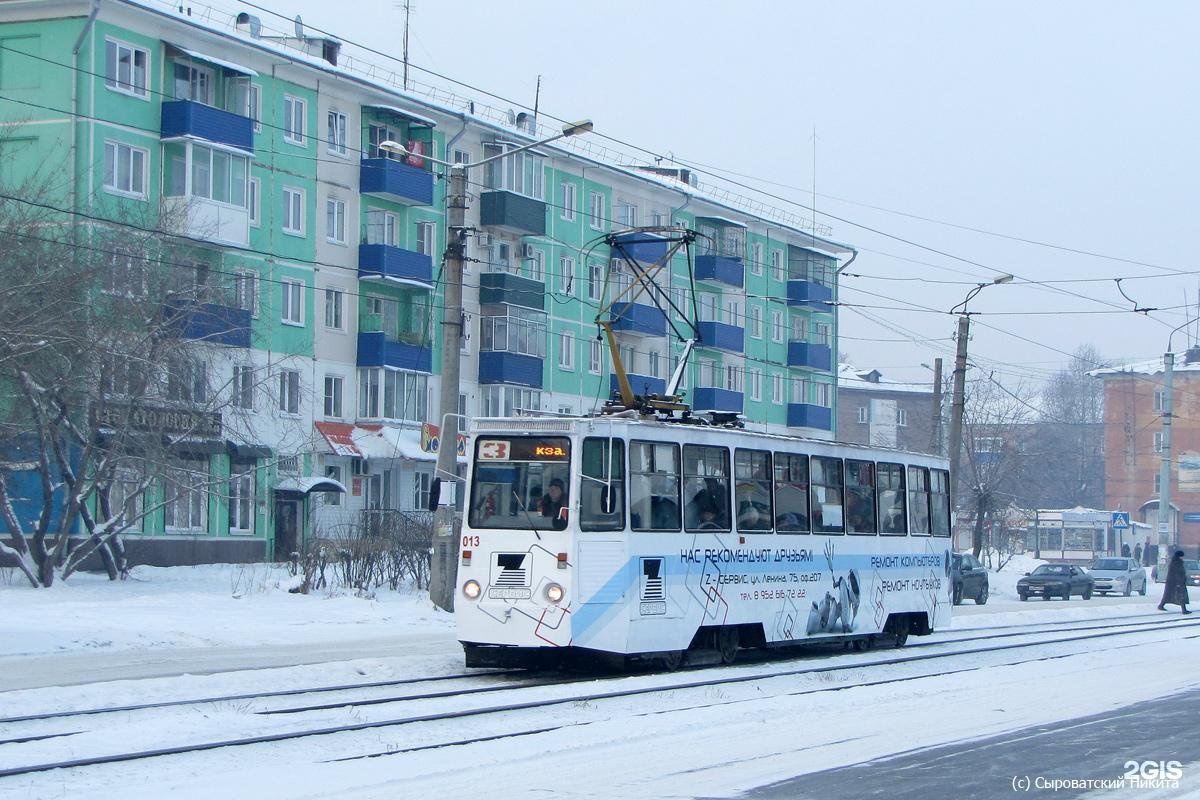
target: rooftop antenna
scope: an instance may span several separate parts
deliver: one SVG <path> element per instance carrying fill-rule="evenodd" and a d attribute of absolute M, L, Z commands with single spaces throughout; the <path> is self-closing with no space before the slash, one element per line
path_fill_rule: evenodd
<path fill-rule="evenodd" d="M 403 6 L 404 10 L 403 62 L 403 90 L 408 92 L 409 86 L 409 37 L 410 17 L 411 7 L 410 0 L 404 0 Z"/>
<path fill-rule="evenodd" d="M 304 28 L 301 15 L 297 14 L 294 20 L 294 29 L 297 39 L 303 41 L 305 38 Z"/>
<path fill-rule="evenodd" d="M 539 108 L 540 92 L 540 86 L 542 78 L 541 74 L 538 74 L 535 92 L 535 101 L 533 107 L 533 119 L 532 117 L 530 132 L 535 135 L 537 130 L 537 121 Z"/>
<path fill-rule="evenodd" d="M 817 195 L 816 191 L 817 171 L 817 132 L 814 122 L 812 136 L 812 196 L 811 207 L 812 211 L 811 220 L 811 231 L 815 236 L 816 230 L 816 217 Z"/>

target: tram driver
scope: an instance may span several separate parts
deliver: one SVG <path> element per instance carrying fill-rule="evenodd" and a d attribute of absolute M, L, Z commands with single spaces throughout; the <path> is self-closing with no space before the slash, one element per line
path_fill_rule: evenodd
<path fill-rule="evenodd" d="M 546 518 L 550 519 L 553 527 L 560 530 L 566 528 L 566 522 L 564 510 L 569 507 L 563 481 L 557 477 L 550 481 L 546 494 L 542 498 L 540 503 L 541 515 Z"/>

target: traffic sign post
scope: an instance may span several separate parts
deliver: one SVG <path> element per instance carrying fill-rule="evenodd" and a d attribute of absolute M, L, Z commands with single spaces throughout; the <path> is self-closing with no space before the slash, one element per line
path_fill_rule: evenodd
<path fill-rule="evenodd" d="M 1124 544 L 1123 540 L 1125 532 L 1130 529 L 1130 516 L 1129 512 L 1121 511 L 1115 511 L 1111 513 L 1110 527 L 1116 532 L 1116 538 L 1114 555 L 1120 555 L 1123 551 Z"/>

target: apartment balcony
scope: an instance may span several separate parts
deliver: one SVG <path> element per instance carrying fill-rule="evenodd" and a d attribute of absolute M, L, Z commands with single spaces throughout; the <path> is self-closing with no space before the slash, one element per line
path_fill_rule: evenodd
<path fill-rule="evenodd" d="M 614 331 L 647 336 L 662 336 L 666 335 L 667 321 L 665 314 L 657 307 L 634 302 L 627 302 L 614 304 L 611 311 Z"/>
<path fill-rule="evenodd" d="M 175 100 L 162 103 L 161 110 L 161 139 L 191 138 L 226 146 L 253 153 L 253 120 L 249 117 L 190 100 Z"/>
<path fill-rule="evenodd" d="M 700 387 L 692 389 L 690 403 L 693 411 L 712 411 L 743 414 L 744 393 L 721 388 L 709 387 Z"/>
<path fill-rule="evenodd" d="M 481 196 L 480 213 L 481 225 L 500 229 L 518 236 L 532 235 L 543 236 L 546 231 L 546 202 L 508 191 L 498 190 L 485 192 Z"/>
<path fill-rule="evenodd" d="M 385 158 L 367 159 L 361 160 L 360 173 L 360 193 L 407 205 L 426 206 L 433 204 L 433 173 L 396 160 Z"/>
<path fill-rule="evenodd" d="M 697 328 L 700 338 L 699 346 L 716 349 L 739 354 L 744 352 L 744 328 L 726 323 L 711 321 L 702 321 L 698 323 Z"/>
<path fill-rule="evenodd" d="M 787 282 L 787 299 L 788 305 L 799 306 L 807 306 L 819 311 L 832 312 L 833 308 L 830 302 L 833 298 L 832 288 L 823 284 L 806 280 L 793 280 Z"/>
<path fill-rule="evenodd" d="M 620 247 L 613 246 L 611 253 L 613 258 L 619 258 L 621 249 L 631 259 L 643 266 L 647 266 L 660 262 L 665 258 L 669 248 L 665 238 L 654 234 L 635 232 L 628 233 L 618 234 L 613 237 Z"/>
<path fill-rule="evenodd" d="M 543 359 L 537 356 L 505 351 L 480 351 L 479 356 L 479 384 L 508 384 L 540 389 L 543 385 Z"/>
<path fill-rule="evenodd" d="M 427 373 L 432 373 L 432 347 L 423 330 L 418 330 L 416 326 L 411 330 L 384 332 L 379 314 L 363 314 L 360 318 L 360 328 L 358 336 L 356 365 L 360 367 L 387 367 Z"/>
<path fill-rule="evenodd" d="M 486 305 L 502 303 L 541 311 L 545 309 L 545 287 L 544 283 L 506 272 L 485 273 L 480 274 L 480 286 L 479 299 L 480 305 Z"/>
<path fill-rule="evenodd" d="M 360 244 L 359 249 L 359 279 L 364 280 L 375 280 L 426 289 L 432 288 L 432 260 L 430 256 L 406 249 L 384 244 Z"/>
<path fill-rule="evenodd" d="M 832 349 L 827 345 L 817 344 L 794 340 L 788 342 L 787 365 L 793 367 L 806 367 L 818 369 L 824 371 L 831 371 Z"/>
<path fill-rule="evenodd" d="M 168 328 L 174 333 L 186 339 L 239 348 L 249 348 L 251 343 L 251 311 L 223 302 L 203 302 L 185 295 L 174 295 L 167 298 L 164 303 L 164 313 Z"/>
<path fill-rule="evenodd" d="M 666 387 L 666 379 L 649 376 L 627 373 L 628 380 L 635 395 L 643 396 L 654 395 L 664 395 Z M 610 373 L 610 392 L 615 393 L 619 391 L 619 386 L 616 374 Z"/>
<path fill-rule="evenodd" d="M 804 403 L 790 403 L 787 407 L 787 426 L 792 427 L 803 427 L 826 430 L 832 430 L 832 409 L 826 407 Z"/>
<path fill-rule="evenodd" d="M 741 257 L 722 255 L 700 255 L 695 258 L 695 275 L 696 279 L 720 284 L 731 287 L 740 288 L 744 285 L 744 265 Z"/>
<path fill-rule="evenodd" d="M 162 197 L 162 226 L 170 232 L 219 244 L 243 247 L 248 246 L 249 224 L 249 213 L 247 209 L 200 197 L 178 197 Z"/>

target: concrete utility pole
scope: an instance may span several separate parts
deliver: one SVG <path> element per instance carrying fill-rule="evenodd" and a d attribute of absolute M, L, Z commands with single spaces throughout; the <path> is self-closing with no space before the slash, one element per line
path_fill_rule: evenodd
<path fill-rule="evenodd" d="M 959 466 L 962 443 L 962 432 L 965 398 L 965 378 L 967 366 L 967 353 L 970 317 L 965 311 L 959 318 L 957 332 L 957 347 L 953 380 L 952 406 L 949 451 L 951 482 L 951 499 L 955 496 L 959 479 Z"/>
<path fill-rule="evenodd" d="M 1164 543 L 1164 538 L 1169 537 L 1170 548 L 1160 548 L 1158 563 L 1162 565 L 1169 561 L 1178 545 L 1178 537 L 1177 528 L 1171 525 L 1172 515 L 1170 506 L 1171 486 L 1171 439 L 1173 408 L 1173 369 L 1175 357 L 1171 350 L 1169 341 L 1168 350 L 1164 355 L 1164 394 L 1162 407 L 1163 429 L 1160 474 L 1160 493 L 1158 511 L 1157 542 Z M 1160 569 L 1160 576 L 1165 574 Z"/>
<path fill-rule="evenodd" d="M 933 391 L 931 429 L 930 452 L 937 454 L 942 453 L 942 404 L 943 400 L 942 387 L 942 372 L 943 362 L 941 358 L 935 358 L 934 363 Z"/>

